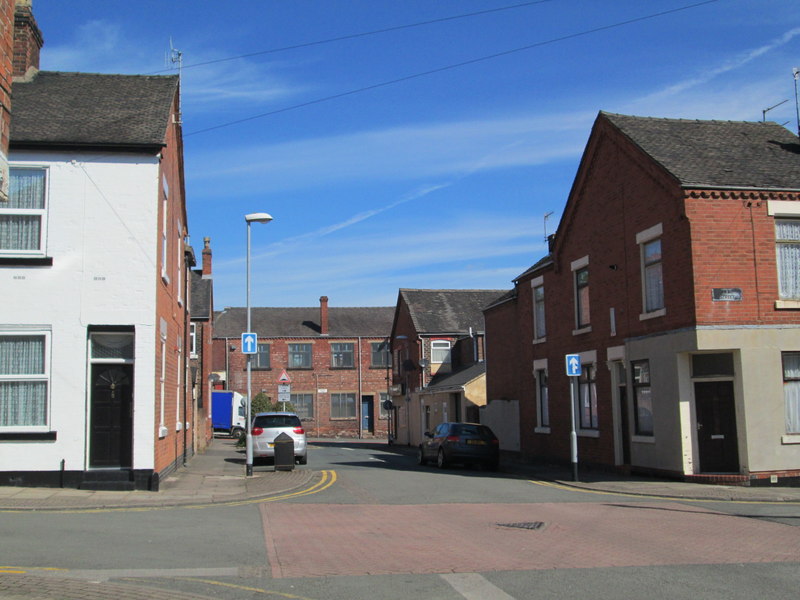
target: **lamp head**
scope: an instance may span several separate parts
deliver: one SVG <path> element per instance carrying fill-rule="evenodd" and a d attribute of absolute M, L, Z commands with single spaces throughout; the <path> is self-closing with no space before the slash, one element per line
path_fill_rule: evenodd
<path fill-rule="evenodd" d="M 254 222 L 263 223 L 267 223 L 273 220 L 273 218 L 270 214 L 261 212 L 263 213 L 253 213 L 245 215 L 245 220 L 249 223 Z"/>

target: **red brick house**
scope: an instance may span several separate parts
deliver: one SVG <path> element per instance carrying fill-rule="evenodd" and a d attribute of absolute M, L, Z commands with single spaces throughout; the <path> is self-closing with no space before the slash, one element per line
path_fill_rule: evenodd
<path fill-rule="evenodd" d="M 278 398 L 279 380 L 284 371 L 289 379 L 291 402 L 303 421 L 309 436 L 328 437 L 338 436 L 358 438 L 387 436 L 389 416 L 384 404 L 389 398 L 389 355 L 387 342 L 392 320 L 393 307 L 328 307 L 328 298 L 322 295 L 319 307 L 251 307 L 251 331 L 258 333 L 258 353 L 251 358 L 251 387 L 254 398 L 260 392 L 266 393 L 275 402 Z M 246 331 L 246 308 L 226 308 L 215 316 L 213 340 L 215 387 L 247 394 L 246 355 L 241 352 L 241 334 Z"/>
<path fill-rule="evenodd" d="M 213 437 L 211 418 L 211 394 L 213 382 L 212 363 L 212 338 L 214 313 L 213 306 L 212 251 L 210 245 L 210 238 L 206 237 L 203 243 L 201 269 L 191 269 L 190 294 L 190 332 L 189 353 L 193 403 L 196 408 L 194 428 L 195 451 L 201 451 L 207 447 Z"/>
<path fill-rule="evenodd" d="M 397 428 L 392 433 L 398 443 L 415 446 L 421 441 L 423 433 L 446 421 L 479 421 L 478 409 L 486 403 L 484 361 L 484 326 L 483 309 L 503 294 L 504 290 L 468 290 L 400 289 L 394 315 L 391 333 L 393 401 L 395 407 Z"/>
<path fill-rule="evenodd" d="M 667 474 L 683 478 L 763 485 L 800 482 L 800 145 L 796 136 L 777 124 L 639 118 L 600 112 L 596 120 L 559 225 L 546 256 L 514 281 L 514 289 L 486 310 L 488 399 L 517 399 L 520 403 L 521 452 L 528 459 L 570 460 L 570 381 L 566 374 L 565 355 L 579 354 L 583 365 L 575 401 L 579 462 Z"/>

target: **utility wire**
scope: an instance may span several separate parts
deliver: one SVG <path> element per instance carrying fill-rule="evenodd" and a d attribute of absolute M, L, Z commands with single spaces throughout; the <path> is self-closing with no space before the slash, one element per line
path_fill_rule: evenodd
<path fill-rule="evenodd" d="M 512 5 L 435 19 L 409 24 L 396 26 L 309 42 L 259 51 L 235 56 L 206 61 L 183 66 L 184 69 L 204 66 L 246 58 L 315 46 L 322 45 L 407 29 L 482 15 L 551 2 L 555 0 L 537 0 Z M 169 72 L 174 69 L 166 69 L 149 73 L 151 74 Z"/>
<path fill-rule="evenodd" d="M 597 33 L 644 21 L 718 2 L 721 0 L 706 0 L 700 2 L 607 25 L 583 31 L 488 55 L 378 83 L 339 93 L 232 121 L 186 133 L 182 137 L 188 137 L 262 118 L 337 99 L 427 76 L 498 58 L 527 50 Z"/>

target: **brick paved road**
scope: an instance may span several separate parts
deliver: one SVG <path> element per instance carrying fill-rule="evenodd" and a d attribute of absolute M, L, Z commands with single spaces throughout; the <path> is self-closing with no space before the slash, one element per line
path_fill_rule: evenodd
<path fill-rule="evenodd" d="M 694 564 L 719 564 L 797 561 L 800 556 L 800 528 L 719 514 L 677 503 L 601 503 L 595 504 L 454 504 L 414 506 L 265 504 L 260 509 L 273 577 L 295 577 L 407 573 L 487 572 L 491 571 Z M 502 524 L 545 523 L 539 530 L 502 526 Z"/>

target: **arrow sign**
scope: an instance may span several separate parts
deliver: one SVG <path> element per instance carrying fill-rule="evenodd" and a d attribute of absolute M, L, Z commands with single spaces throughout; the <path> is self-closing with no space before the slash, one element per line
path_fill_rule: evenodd
<path fill-rule="evenodd" d="M 257 334 L 253 332 L 247 332 L 241 334 L 241 346 L 243 354 L 256 354 L 258 345 L 257 340 Z"/>
<path fill-rule="evenodd" d="M 565 356 L 566 362 L 566 372 L 567 376 L 574 377 L 578 377 L 582 374 L 580 354 L 569 354 Z"/>

